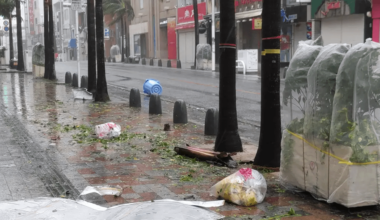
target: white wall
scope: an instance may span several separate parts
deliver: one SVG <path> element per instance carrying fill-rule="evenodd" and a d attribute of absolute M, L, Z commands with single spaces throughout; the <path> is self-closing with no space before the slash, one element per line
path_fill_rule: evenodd
<path fill-rule="evenodd" d="M 298 45 L 299 41 L 303 41 L 307 40 L 306 34 L 307 36 L 306 22 L 300 22 L 298 23 L 293 25 L 293 39 L 292 46 L 293 44 L 292 53 L 293 56 L 295 52 L 298 47 Z"/>
<path fill-rule="evenodd" d="M 342 16 L 331 18 L 326 18 L 322 19 L 321 24 L 321 34 L 323 38 L 324 46 L 332 43 L 345 43 L 354 45 L 360 43 L 364 43 L 364 14 L 353 14 L 355 15 Z"/>

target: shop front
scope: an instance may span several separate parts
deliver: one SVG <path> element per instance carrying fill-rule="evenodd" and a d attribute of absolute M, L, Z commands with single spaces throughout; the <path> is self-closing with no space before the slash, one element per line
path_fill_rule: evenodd
<path fill-rule="evenodd" d="M 236 15 L 235 15 L 237 31 L 236 30 L 237 38 L 237 46 L 238 50 L 249 50 L 253 49 L 261 51 L 261 25 L 262 21 L 261 17 L 262 11 L 262 0 L 253 0 L 249 1 L 245 0 L 235 0 L 235 9 Z M 259 62 L 260 62 L 262 56 L 258 56 Z"/>
<path fill-rule="evenodd" d="M 339 0 L 333 1 L 313 0 L 311 4 L 311 14 L 313 19 L 317 19 L 321 21 L 321 33 L 325 45 L 332 43 L 347 43 L 353 45 L 364 42 L 366 38 L 372 37 L 372 30 L 371 26 L 372 20 L 366 13 L 371 11 L 371 4 L 369 0 Z"/>
<path fill-rule="evenodd" d="M 191 67 L 194 63 L 195 55 L 195 33 L 194 14 L 193 5 L 182 7 L 177 9 L 177 23 L 175 28 L 177 32 L 178 41 L 177 48 L 178 52 L 177 54 L 178 58 L 182 63 L 182 67 L 187 68 Z M 207 13 L 206 8 L 206 4 L 207 3 L 203 2 L 198 4 L 198 15 L 199 23 L 203 22 L 204 17 Z M 200 33 L 199 38 L 199 44 L 206 44 L 207 42 L 206 36 Z"/>
<path fill-rule="evenodd" d="M 307 8 L 310 6 L 306 5 L 294 5 L 286 8 L 285 15 L 283 19 L 281 31 L 281 55 L 280 57 L 281 63 L 287 66 L 298 47 L 298 43 L 301 41 L 311 40 L 316 38 L 316 32 L 313 33 L 312 27 L 317 25 L 308 19 Z"/>
<path fill-rule="evenodd" d="M 373 0 L 372 3 L 372 9 L 373 27 L 373 37 L 372 37 L 374 41 L 379 42 L 380 38 L 380 1 L 377 1 Z"/>

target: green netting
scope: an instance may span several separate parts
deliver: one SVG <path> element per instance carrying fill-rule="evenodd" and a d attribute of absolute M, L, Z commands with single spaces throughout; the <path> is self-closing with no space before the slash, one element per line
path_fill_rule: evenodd
<path fill-rule="evenodd" d="M 32 64 L 35 65 L 41 66 L 45 66 L 45 47 L 42 45 L 38 43 L 33 47 L 32 54 Z"/>
<path fill-rule="evenodd" d="M 350 47 L 348 44 L 331 44 L 324 47 L 319 54 L 309 71 L 307 79 L 308 84 L 307 93 L 307 98 L 305 108 L 305 116 L 304 133 L 306 138 L 310 140 L 316 138 L 325 141 L 329 141 L 333 100 L 335 92 L 336 78 L 340 64 Z"/>

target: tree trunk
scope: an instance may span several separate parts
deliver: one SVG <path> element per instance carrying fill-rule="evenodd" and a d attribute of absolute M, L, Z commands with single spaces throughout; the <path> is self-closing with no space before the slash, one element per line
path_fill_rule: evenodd
<path fill-rule="evenodd" d="M 16 10 L 17 28 L 17 37 L 18 57 L 18 61 L 17 70 L 22 71 L 24 71 L 24 67 L 23 50 L 22 32 L 21 23 L 21 17 L 20 4 L 20 0 L 16 0 Z"/>
<path fill-rule="evenodd" d="M 96 53 L 95 22 L 95 15 L 94 0 L 87 0 L 87 15 L 88 37 L 88 91 L 94 94 L 95 94 L 96 90 L 96 82 L 97 78 L 96 69 Z"/>
<path fill-rule="evenodd" d="M 48 75 L 48 79 L 52 80 L 56 80 L 55 63 L 54 44 L 54 30 L 53 13 L 52 0 L 48 0 L 49 2 L 49 59 L 50 65 Z"/>
<path fill-rule="evenodd" d="M 12 59 L 14 58 L 14 53 L 13 40 L 13 36 L 12 29 L 13 31 L 12 24 L 12 12 L 10 12 L 9 25 L 9 41 L 10 47 L 9 45 L 10 49 L 10 67 L 13 68 L 14 68 L 12 63 L 11 60 Z"/>
<path fill-rule="evenodd" d="M 194 69 L 196 69 L 196 60 L 197 50 L 197 46 L 199 43 L 199 26 L 198 9 L 197 0 L 193 0 L 194 17 L 194 21 L 195 29 L 194 27 L 195 33 L 195 50 Z"/>
<path fill-rule="evenodd" d="M 97 70 L 98 74 L 97 85 L 97 90 L 95 96 L 95 101 L 105 102 L 110 100 L 107 89 L 106 75 L 105 70 L 105 64 L 104 59 L 105 55 L 104 50 L 104 32 L 103 15 L 102 0 L 96 0 L 96 22 L 97 54 Z"/>
<path fill-rule="evenodd" d="M 124 58 L 124 36 L 125 32 L 124 25 L 124 16 L 123 16 L 120 21 L 121 21 L 121 29 L 122 37 L 121 48 L 122 46 L 121 50 L 121 54 L 122 56 L 121 60 L 124 64 L 125 59 Z"/>
<path fill-rule="evenodd" d="M 259 147 L 254 161 L 254 165 L 269 167 L 280 167 L 281 142 L 281 116 L 280 111 L 281 107 L 280 102 L 280 37 L 281 33 L 280 29 L 281 23 L 281 17 L 280 13 L 281 5 L 281 0 L 274 0 L 270 1 L 263 1 L 262 23 L 262 47 L 263 53 L 262 57 L 261 100 L 261 127 L 260 132 Z"/>
<path fill-rule="evenodd" d="M 49 31 L 49 27 L 48 23 L 49 17 L 48 3 L 47 1 L 49 0 L 45 0 L 44 3 L 44 42 L 45 48 L 44 46 L 45 54 L 45 69 L 44 78 L 47 79 L 48 79 L 50 70 L 49 71 L 50 63 L 49 57 L 50 59 L 49 52 Z"/>
<path fill-rule="evenodd" d="M 241 140 L 238 132 L 238 128 L 236 104 L 236 45 L 235 10 L 234 1 L 225 1 L 220 8 L 220 75 L 219 98 L 219 123 L 218 132 L 215 144 L 215 151 L 222 152 L 242 152 L 243 150 Z"/>

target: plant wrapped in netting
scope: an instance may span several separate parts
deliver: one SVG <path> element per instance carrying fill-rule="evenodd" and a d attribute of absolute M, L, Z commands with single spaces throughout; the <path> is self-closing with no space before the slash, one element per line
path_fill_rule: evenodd
<path fill-rule="evenodd" d="M 365 55 L 369 51 L 374 49 L 377 43 L 375 43 L 369 40 L 365 43 L 361 43 L 354 46 L 349 51 L 346 55 L 338 71 L 336 83 L 336 92 L 334 98 L 333 105 L 332 124 L 330 134 L 330 141 L 335 144 L 350 145 L 351 143 L 350 135 L 354 128 L 353 113 L 353 109 L 355 77 L 356 70 L 359 59 Z"/>
<path fill-rule="evenodd" d="M 211 46 L 208 44 L 198 44 L 197 47 L 196 59 L 197 69 L 206 70 L 211 69 L 210 63 L 211 64 L 212 55 Z"/>
<path fill-rule="evenodd" d="M 120 55 L 120 49 L 118 45 L 115 45 L 111 46 L 110 50 L 110 54 L 111 58 L 114 58 L 116 55 Z"/>
<path fill-rule="evenodd" d="M 302 136 L 304 123 L 305 105 L 307 94 L 307 75 L 310 69 L 323 47 L 321 46 L 314 46 L 315 42 L 321 43 L 321 37 L 314 41 L 300 41 L 298 48 L 290 62 L 289 68 L 286 75 L 285 82 L 285 87 L 283 93 L 283 109 L 282 120 L 286 127 L 286 128 L 283 132 L 282 142 L 281 163 L 280 172 L 281 170 L 281 180 L 288 185 L 304 189 L 303 156 L 303 141 L 293 136 L 289 131 Z"/>
<path fill-rule="evenodd" d="M 33 47 L 32 52 L 32 64 L 34 65 L 41 66 L 45 66 L 45 47 L 39 43 L 38 43 Z"/>
<path fill-rule="evenodd" d="M 5 58 L 5 55 L 6 47 L 2 46 L 0 46 L 0 58 Z"/>
<path fill-rule="evenodd" d="M 349 44 L 330 44 L 323 48 L 310 69 L 307 77 L 308 85 L 307 98 L 305 108 L 304 135 L 304 150 L 303 154 L 305 167 L 305 189 L 313 194 L 317 197 L 323 199 L 327 199 L 329 194 L 327 177 L 329 174 L 329 157 L 324 152 L 328 151 L 330 131 L 333 101 L 335 90 L 337 73 L 340 65 L 344 57 L 350 48 Z"/>
<path fill-rule="evenodd" d="M 379 160 L 380 136 L 380 44 L 368 40 L 365 44 L 356 45 L 348 54 L 341 66 L 337 80 L 337 93 L 334 98 L 334 107 L 329 150 L 330 155 L 329 168 L 330 166 L 329 179 L 329 197 L 328 202 L 335 202 L 350 207 L 377 205 L 379 202 L 379 186 L 380 169 L 378 164 Z"/>

